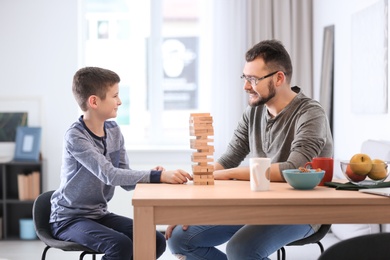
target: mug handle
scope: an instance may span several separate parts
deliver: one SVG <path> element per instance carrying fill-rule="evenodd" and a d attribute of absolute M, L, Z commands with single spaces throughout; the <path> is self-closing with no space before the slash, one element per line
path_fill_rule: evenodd
<path fill-rule="evenodd" d="M 252 165 L 252 169 L 253 173 L 259 172 L 258 171 L 260 167 L 261 166 L 257 163 L 256 163 Z M 259 185 L 259 181 L 257 177 L 257 174 L 252 174 L 253 179 L 256 187 L 260 186 Z"/>
<path fill-rule="evenodd" d="M 307 166 L 311 166 L 309 168 L 311 169 L 313 169 L 312 162 L 307 162 L 306 164 L 305 162 L 304 168 L 308 168 L 309 167 Z"/>

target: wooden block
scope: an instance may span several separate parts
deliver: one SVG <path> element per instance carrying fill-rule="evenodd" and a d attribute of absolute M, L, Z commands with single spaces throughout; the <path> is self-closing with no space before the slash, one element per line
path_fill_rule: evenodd
<path fill-rule="evenodd" d="M 212 118 L 208 119 L 204 118 L 202 119 L 190 119 L 189 121 L 189 125 L 192 126 L 213 126 L 213 122 Z"/>
<path fill-rule="evenodd" d="M 191 136 L 207 136 L 214 135 L 214 130 L 212 129 L 191 129 L 190 127 L 190 132 L 189 130 Z"/>
<path fill-rule="evenodd" d="M 206 155 L 210 157 L 213 155 L 214 151 L 214 147 L 212 145 L 210 148 L 209 146 L 206 150 L 206 148 L 202 149 L 197 149 L 196 152 L 193 153 L 193 155 Z"/>
<path fill-rule="evenodd" d="M 194 175 L 193 177 L 193 181 L 195 185 L 214 185 L 214 179 L 213 175 Z"/>
<path fill-rule="evenodd" d="M 213 121 L 213 117 L 211 116 L 190 116 L 189 119 L 189 121 L 196 122 L 211 122 Z"/>
<path fill-rule="evenodd" d="M 213 171 L 209 172 L 193 172 L 193 176 L 204 176 L 213 175 Z"/>
<path fill-rule="evenodd" d="M 212 155 L 215 149 L 214 150 L 214 146 L 210 146 L 207 148 L 197 149 L 198 154 L 199 153 L 202 153 L 210 155 Z"/>
<path fill-rule="evenodd" d="M 209 174 L 213 172 L 214 172 L 214 165 L 210 164 L 208 164 L 203 166 L 199 165 L 192 165 L 192 170 L 193 174 L 198 174 L 200 175 L 205 174 Z"/>
<path fill-rule="evenodd" d="M 201 175 L 193 175 L 193 178 L 196 178 L 198 180 L 213 180 L 214 178 L 213 174 L 209 174 L 205 175 L 207 174 L 203 174 Z"/>
<path fill-rule="evenodd" d="M 210 113 L 191 113 L 190 116 L 195 118 L 198 117 L 210 117 Z"/>
<path fill-rule="evenodd" d="M 203 153 L 196 153 L 191 155 L 191 159 L 203 159 L 208 157 L 208 155 Z"/>
<path fill-rule="evenodd" d="M 205 124 L 212 125 L 213 121 L 212 117 L 207 117 L 209 118 L 204 117 L 194 118 L 191 117 L 189 120 L 190 125 L 201 124 Z"/>
<path fill-rule="evenodd" d="M 190 130 L 211 130 L 213 129 L 213 125 L 211 124 L 190 124 Z"/>
<path fill-rule="evenodd" d="M 191 159 L 198 159 L 213 158 L 205 153 L 194 153 L 191 155 Z"/>
<path fill-rule="evenodd" d="M 202 143 L 213 143 L 214 141 L 214 139 L 212 138 L 210 138 L 202 136 L 197 136 L 196 138 L 190 139 L 190 144 L 191 142 Z"/>
<path fill-rule="evenodd" d="M 207 163 L 215 161 L 214 160 L 213 158 L 209 158 L 205 157 L 206 158 L 199 157 L 195 157 L 197 158 L 193 158 L 192 161 L 193 162 L 201 164 L 205 165 L 204 164 L 208 165 L 207 164 Z"/>
<path fill-rule="evenodd" d="M 213 125 L 210 123 L 191 123 L 188 125 L 192 128 L 207 129 L 213 128 Z"/>
<path fill-rule="evenodd" d="M 192 140 L 197 140 L 199 142 L 214 142 L 214 139 L 212 138 L 207 138 L 209 137 L 204 138 L 203 136 L 200 136 L 195 138 Z"/>
<path fill-rule="evenodd" d="M 189 120 L 190 123 L 212 123 L 213 121 L 212 115 L 211 117 L 209 113 L 205 114 L 191 114 Z"/>
<path fill-rule="evenodd" d="M 199 143 L 193 142 L 195 143 L 190 144 L 190 148 L 192 149 L 201 150 L 206 150 L 204 151 L 212 150 L 211 148 L 215 147 L 212 145 L 210 145 L 206 143 Z"/>

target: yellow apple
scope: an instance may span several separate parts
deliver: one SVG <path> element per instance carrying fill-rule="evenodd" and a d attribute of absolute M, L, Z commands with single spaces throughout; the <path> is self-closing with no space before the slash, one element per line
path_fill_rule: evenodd
<path fill-rule="evenodd" d="M 372 168 L 368 174 L 368 177 L 372 179 L 373 180 L 379 180 L 384 179 L 387 175 L 387 165 L 383 160 L 377 159 L 373 159 L 372 162 Z"/>
<path fill-rule="evenodd" d="M 367 154 L 360 153 L 353 155 L 350 161 L 351 170 L 354 171 L 352 172 L 358 175 L 367 175 L 371 170 L 372 166 L 372 162 L 371 158 Z"/>

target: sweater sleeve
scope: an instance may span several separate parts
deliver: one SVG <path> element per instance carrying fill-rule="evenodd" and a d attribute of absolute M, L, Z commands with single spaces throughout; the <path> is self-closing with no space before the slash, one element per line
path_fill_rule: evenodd
<path fill-rule="evenodd" d="M 248 122 L 251 115 L 251 111 L 250 107 L 248 107 L 239 122 L 237 127 L 234 132 L 231 140 L 228 145 L 226 150 L 217 161 L 217 162 L 221 164 L 225 169 L 232 168 L 239 166 L 240 164 L 250 152 L 249 140 L 248 127 Z"/>
<path fill-rule="evenodd" d="M 333 141 L 329 129 L 327 118 L 324 110 L 318 104 L 311 104 L 309 108 L 302 110 L 297 119 L 295 127 L 295 135 L 291 143 L 291 149 L 287 161 L 280 163 L 279 166 L 280 171 L 291 168 L 297 168 L 304 165 L 307 162 L 312 160 L 312 158 L 320 156 L 329 157 L 333 157 Z"/>
<path fill-rule="evenodd" d="M 92 137 L 77 129 L 74 128 L 66 133 L 65 140 L 65 145 L 66 149 L 63 161 L 63 167 L 68 167 L 65 171 L 70 173 L 74 172 L 75 173 L 79 171 L 87 171 L 98 178 L 102 182 L 108 185 L 117 186 L 134 186 L 138 183 L 142 182 L 146 183 L 150 181 L 151 170 L 136 170 L 119 168 L 114 166 L 111 158 L 116 158 L 111 154 L 119 151 L 113 151 L 106 156 L 102 153 L 96 145 Z"/>

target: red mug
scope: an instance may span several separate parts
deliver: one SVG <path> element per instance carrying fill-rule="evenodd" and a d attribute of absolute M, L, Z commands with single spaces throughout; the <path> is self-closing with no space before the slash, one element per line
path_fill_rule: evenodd
<path fill-rule="evenodd" d="M 324 186 L 324 183 L 327 182 L 331 182 L 333 177 L 333 167 L 334 165 L 333 158 L 327 157 L 314 157 L 311 162 L 307 162 L 304 166 L 306 169 L 309 165 L 311 169 L 316 169 L 320 168 L 320 169 L 325 171 L 324 177 L 318 185 L 319 186 Z"/>

